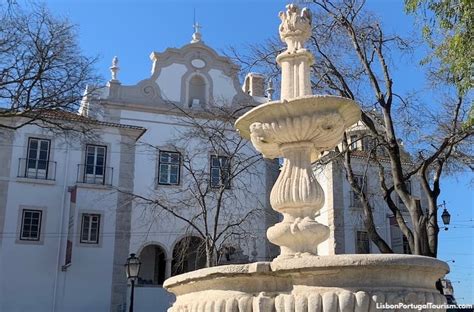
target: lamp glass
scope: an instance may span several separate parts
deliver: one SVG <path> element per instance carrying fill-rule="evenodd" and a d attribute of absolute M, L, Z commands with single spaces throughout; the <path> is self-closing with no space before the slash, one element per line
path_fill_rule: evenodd
<path fill-rule="evenodd" d="M 450 215 L 449 213 L 445 208 L 441 216 L 442 218 L 442 220 L 444 225 L 449 225 L 450 221 Z"/>
<path fill-rule="evenodd" d="M 129 258 L 127 259 L 127 263 L 125 264 L 126 270 L 127 278 L 134 278 L 138 277 L 140 269 L 141 262 L 139 260 L 135 255 L 136 254 L 131 254 Z"/>

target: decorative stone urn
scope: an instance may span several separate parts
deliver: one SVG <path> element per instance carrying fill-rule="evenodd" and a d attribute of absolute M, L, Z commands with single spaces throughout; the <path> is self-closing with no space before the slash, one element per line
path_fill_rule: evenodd
<path fill-rule="evenodd" d="M 281 100 L 263 104 L 247 112 L 237 120 L 235 125 L 241 136 L 250 140 L 256 149 L 266 158 L 284 157 L 283 167 L 270 195 L 270 202 L 273 209 L 283 214 L 283 220 L 268 229 L 267 236 L 270 241 L 280 247 L 280 255 L 271 262 L 260 262 L 242 265 L 231 265 L 203 269 L 169 278 L 164 284 L 165 288 L 176 295 L 176 301 L 168 311 L 229 312 L 291 312 L 345 312 L 355 311 L 366 312 L 379 310 L 390 311 L 416 309 L 412 304 L 427 304 L 426 310 L 444 310 L 433 305 L 445 304 L 445 298 L 435 289 L 435 282 L 449 271 L 447 264 L 436 259 L 420 256 L 384 254 L 317 256 L 317 246 L 328 238 L 330 228 L 315 221 L 315 216 L 324 204 L 324 193 L 313 173 L 311 165 L 324 151 L 331 149 L 341 141 L 344 131 L 360 119 L 360 108 L 354 101 L 336 96 L 311 96 L 309 69 L 314 57 L 303 47 L 311 32 L 311 15 L 308 9 L 300 10 L 295 4 L 287 5 L 287 11 L 281 13 L 280 37 L 289 47 L 276 58 L 282 69 L 281 90 Z"/>

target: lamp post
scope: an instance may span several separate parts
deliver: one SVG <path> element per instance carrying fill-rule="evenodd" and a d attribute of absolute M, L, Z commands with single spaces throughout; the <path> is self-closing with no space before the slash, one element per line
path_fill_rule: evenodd
<path fill-rule="evenodd" d="M 126 264 L 124 265 L 125 267 L 127 278 L 131 283 L 131 292 L 130 301 L 129 312 L 133 312 L 134 302 L 134 292 L 135 280 L 138 277 L 141 263 L 138 257 L 133 253 L 131 253 L 127 260 Z"/>

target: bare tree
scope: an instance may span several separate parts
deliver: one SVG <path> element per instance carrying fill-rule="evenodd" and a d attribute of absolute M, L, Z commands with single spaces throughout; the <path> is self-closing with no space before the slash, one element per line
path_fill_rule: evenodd
<path fill-rule="evenodd" d="M 0 128 L 14 130 L 29 124 L 34 124 L 44 128 L 55 130 L 83 130 L 83 127 L 73 126 L 64 120 L 70 120 L 67 113 L 77 113 L 86 85 L 98 85 L 99 79 L 94 73 L 94 67 L 95 59 L 86 57 L 81 54 L 76 38 L 75 28 L 69 21 L 54 17 L 45 7 L 33 5 L 29 9 L 25 9 L 14 2 L 0 5 Z M 87 88 L 88 92 L 93 92 L 92 88 Z"/>
<path fill-rule="evenodd" d="M 178 116 L 174 118 L 174 122 L 179 125 L 173 130 L 177 133 L 167 145 L 166 150 L 180 153 L 180 164 L 183 170 L 179 188 L 160 187 L 152 191 L 152 195 L 134 194 L 132 196 L 138 205 L 142 206 L 156 218 L 164 213 L 184 223 L 187 234 L 199 237 L 203 246 L 191 247 L 185 242 L 181 251 L 174 256 L 183 258 L 190 253 L 195 253 L 200 250 L 204 252 L 205 264 L 208 267 L 218 264 L 221 257 L 241 240 L 247 240 L 256 236 L 252 229 L 258 218 L 265 218 L 265 203 L 258 200 L 261 193 L 256 185 L 263 185 L 262 170 L 263 160 L 252 148 L 249 142 L 239 136 L 235 131 L 233 125 L 241 110 L 224 106 L 206 109 L 190 110 L 175 106 L 173 110 Z M 161 147 L 147 143 L 146 147 L 157 155 Z M 194 250 L 187 250 L 187 248 L 197 248 Z M 249 202 L 255 205 L 249 207 Z"/>
<path fill-rule="evenodd" d="M 367 129 L 366 137 L 370 142 L 371 148 L 365 150 L 366 166 L 374 166 L 379 169 L 379 188 L 387 207 L 393 214 L 399 227 L 409 243 L 412 253 L 436 257 L 438 246 L 438 199 L 441 192 L 440 181 L 445 174 L 457 166 L 467 164 L 472 168 L 472 143 L 473 125 L 469 115 L 469 99 L 464 95 L 449 93 L 453 88 L 448 81 L 443 81 L 443 90 L 447 90 L 439 103 L 434 102 L 427 104 L 396 92 L 397 85 L 392 76 L 392 56 L 396 53 L 401 54 L 412 51 L 412 43 L 395 34 L 386 34 L 378 20 L 364 8 L 365 1 L 355 0 L 313 0 L 311 4 L 313 11 L 313 33 L 308 47 L 316 55 L 316 61 L 312 68 L 312 87 L 315 92 L 339 95 L 362 103 L 362 115 L 361 120 Z M 363 218 L 369 237 L 383 253 L 391 253 L 391 249 L 378 232 L 373 219 L 372 206 L 361 185 L 355 181 L 352 163 L 355 151 L 351 150 L 347 134 L 337 151 L 322 158 L 321 162 L 339 159 L 344 165 L 347 179 L 352 189 L 359 196 L 363 209 Z M 271 40 L 266 43 L 250 46 L 250 55 L 241 55 L 232 49 L 233 57 L 248 67 L 257 67 L 261 70 L 275 74 L 276 66 L 274 61 L 281 48 L 277 40 Z M 421 207 L 420 198 L 413 196 L 405 183 L 412 177 L 417 177 L 421 182 L 423 196 L 427 197 L 427 207 Z M 409 211 L 409 220 L 393 201 L 393 193 L 397 194 Z M 405 146 L 412 156 L 405 153 Z"/>

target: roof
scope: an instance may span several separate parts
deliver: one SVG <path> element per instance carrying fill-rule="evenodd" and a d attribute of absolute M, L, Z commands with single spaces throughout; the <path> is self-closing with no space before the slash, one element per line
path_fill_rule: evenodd
<path fill-rule="evenodd" d="M 103 126 L 107 126 L 121 128 L 125 128 L 137 130 L 146 130 L 146 128 L 139 126 L 130 125 L 118 123 L 108 122 L 102 121 L 86 116 L 71 112 L 59 110 L 46 110 L 38 113 L 41 115 L 48 118 L 58 119 L 77 122 L 95 124 Z"/>
<path fill-rule="evenodd" d="M 72 112 L 56 109 L 43 109 L 39 110 L 25 112 L 19 112 L 12 116 L 32 118 L 40 120 L 44 120 L 51 119 L 68 121 L 86 124 L 109 127 L 113 127 L 118 128 L 136 130 L 141 131 L 140 136 L 144 133 L 147 129 L 143 127 L 125 124 L 111 122 L 101 121 L 87 116 L 79 115 L 78 113 Z"/>

